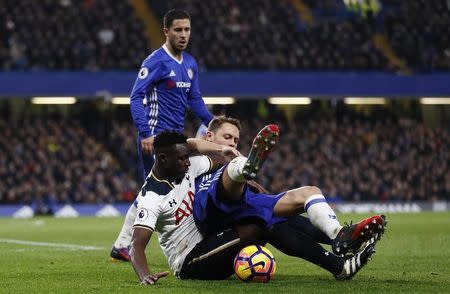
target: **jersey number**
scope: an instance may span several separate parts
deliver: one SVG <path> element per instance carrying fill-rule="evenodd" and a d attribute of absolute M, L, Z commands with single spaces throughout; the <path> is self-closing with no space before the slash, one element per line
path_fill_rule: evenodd
<path fill-rule="evenodd" d="M 193 210 L 193 204 L 194 198 L 195 196 L 193 192 L 189 191 L 188 192 L 187 197 L 182 201 L 181 205 L 177 209 L 175 213 L 175 217 L 176 219 L 175 224 L 178 225 L 183 219 L 188 217 L 192 214 Z"/>

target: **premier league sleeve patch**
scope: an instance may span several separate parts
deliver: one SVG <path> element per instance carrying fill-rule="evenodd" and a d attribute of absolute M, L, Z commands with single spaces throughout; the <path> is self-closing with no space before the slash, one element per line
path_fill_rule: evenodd
<path fill-rule="evenodd" d="M 148 210 L 145 208 L 140 208 L 137 212 L 137 221 L 142 222 L 143 222 L 148 218 L 149 214 Z"/>
<path fill-rule="evenodd" d="M 138 78 L 140 79 L 144 79 L 148 76 L 148 72 L 149 73 L 147 68 L 146 67 L 142 67 L 139 72 L 138 74 Z"/>
<path fill-rule="evenodd" d="M 149 216 L 151 215 L 149 210 L 145 208 L 141 207 L 137 209 L 137 216 L 134 223 L 133 227 L 135 228 L 138 227 L 142 228 L 147 229 L 153 232 L 154 230 L 155 225 L 155 221 Z"/>

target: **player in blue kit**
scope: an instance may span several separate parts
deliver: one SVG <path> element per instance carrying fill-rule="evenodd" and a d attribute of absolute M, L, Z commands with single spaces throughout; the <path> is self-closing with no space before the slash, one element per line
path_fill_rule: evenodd
<path fill-rule="evenodd" d="M 313 241 L 328 243 L 333 245 L 333 251 L 337 254 L 355 253 L 365 242 L 373 237 L 380 238 L 385 228 L 385 221 L 384 216 L 377 215 L 363 220 L 352 226 L 341 226 L 334 212 L 329 206 L 320 189 L 313 186 L 306 186 L 273 195 L 253 190 L 247 179 L 254 179 L 259 171 L 272 148 L 277 143 L 279 131 L 277 125 L 269 125 L 264 128 L 255 139 L 248 158 L 242 157 L 237 158 L 213 174 L 206 174 L 196 180 L 196 195 L 194 203 L 194 216 L 200 229 L 207 235 L 237 224 L 241 221 L 251 219 L 261 222 L 272 231 L 268 241 L 284 252 L 288 251 L 297 256 L 304 258 L 303 252 L 283 241 L 296 237 L 300 243 L 308 239 L 310 245 L 319 249 Z M 291 217 L 306 211 L 310 217 L 308 221 L 302 217 Z M 233 133 L 238 137 L 239 127 L 235 122 L 235 129 Z M 323 234 L 317 234 L 318 230 L 314 226 L 327 235 L 324 239 Z M 236 142 L 230 141 L 229 146 L 235 147 Z M 318 262 L 315 258 L 307 259 L 313 262 Z M 215 136 L 213 132 L 209 132 L 208 136 Z M 289 226 L 278 224 L 287 222 Z M 220 143 L 224 144 L 226 139 Z"/>
<path fill-rule="evenodd" d="M 145 179 L 149 173 L 154 163 L 153 152 L 153 142 L 155 136 L 164 130 L 170 130 L 183 131 L 186 111 L 189 106 L 203 124 L 207 125 L 213 116 L 208 110 L 202 98 L 199 87 L 198 72 L 198 67 L 194 58 L 184 51 L 188 46 L 191 30 L 189 13 L 181 10 L 170 10 L 164 17 L 164 26 L 163 30 L 167 40 L 162 47 L 154 51 L 143 61 L 131 93 L 130 102 L 130 108 L 134 124 L 138 131 L 137 143 L 138 155 Z M 115 242 L 111 252 L 111 257 L 118 260 L 129 261 L 128 247 L 131 241 L 132 227 L 136 214 L 136 207 L 132 204 L 127 212 L 123 226 Z"/>
<path fill-rule="evenodd" d="M 144 171 L 144 179 L 148 174 L 154 162 L 152 154 L 154 136 L 164 130 L 170 130 L 183 131 L 186 112 L 188 105 L 204 125 L 208 125 L 213 116 L 207 109 L 200 93 L 198 75 L 198 67 L 194 58 L 184 51 L 188 44 L 191 31 L 189 13 L 179 10 L 170 10 L 164 17 L 164 33 L 166 37 L 166 41 L 163 46 L 150 54 L 143 62 L 132 90 L 130 106 L 134 123 L 138 131 L 139 155 L 142 160 Z M 145 108 L 142 102 L 145 98 L 146 104 Z"/>

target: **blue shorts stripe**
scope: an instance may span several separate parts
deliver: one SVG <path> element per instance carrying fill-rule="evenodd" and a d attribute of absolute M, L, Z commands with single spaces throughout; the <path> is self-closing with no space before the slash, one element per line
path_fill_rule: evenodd
<path fill-rule="evenodd" d="M 305 207 L 305 211 L 309 211 L 307 210 L 313 205 L 319 203 L 327 202 L 325 198 L 321 198 L 312 200 L 310 202 L 309 201 Z"/>

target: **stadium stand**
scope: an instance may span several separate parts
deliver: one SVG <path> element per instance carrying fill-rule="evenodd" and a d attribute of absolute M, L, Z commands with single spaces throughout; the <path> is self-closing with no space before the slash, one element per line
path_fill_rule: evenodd
<path fill-rule="evenodd" d="M 324 114 L 301 116 L 289 120 L 281 113 L 271 108 L 269 117 L 263 118 L 254 113 L 250 117 L 248 112 L 232 110 L 229 114 L 241 118 L 248 118 L 242 120 L 243 125 L 240 149 L 245 155 L 249 150 L 254 130 L 260 129 L 265 124 L 272 121 L 279 124 L 282 132 L 279 149 L 269 158 L 260 181 L 273 192 L 278 192 L 298 186 L 307 185 L 316 185 L 322 188 L 326 195 L 338 201 L 344 200 L 363 201 L 403 201 L 448 199 L 450 192 L 450 149 L 450 134 L 448 130 L 438 127 L 427 127 L 416 119 L 396 117 L 366 117 L 350 112 L 337 117 Z M 126 123 L 117 128 L 118 132 L 113 136 L 120 142 L 134 142 L 133 132 L 126 131 L 130 126 Z M 193 135 L 196 125 L 192 121 L 187 125 L 186 134 Z M 131 143 L 125 154 L 134 154 L 135 151 Z"/>
<path fill-rule="evenodd" d="M 400 66 L 375 41 L 376 35 L 382 35 L 398 59 L 403 60 L 412 71 L 433 72 L 450 70 L 450 2 L 446 0 L 379 0 L 379 6 L 367 6 L 364 10 L 358 5 L 367 1 L 354 1 L 356 6 L 349 6 L 338 0 L 257 0 L 235 1 L 171 0 L 167 1 L 148 1 L 157 16 L 174 6 L 184 8 L 192 14 L 193 35 L 189 51 L 195 56 L 204 71 L 244 69 L 254 71 L 260 70 L 318 71 L 398 71 Z M 326 112 L 288 118 L 274 108 L 264 115 L 248 112 L 258 107 L 254 102 L 250 107 L 234 106 L 223 111 L 242 120 L 241 152 L 247 153 L 255 130 L 270 122 L 280 123 L 282 133 L 280 147 L 269 159 L 260 180 L 272 193 L 302 185 L 318 185 L 329 196 L 337 200 L 368 201 L 450 200 L 450 137 L 448 128 L 431 127 L 423 123 L 420 117 L 384 116 L 365 117 L 350 112 L 340 116 L 331 116 Z M 135 130 L 128 114 L 118 121 L 113 115 L 86 122 L 79 117 L 60 119 L 41 116 L 10 119 L 4 116 L 0 120 L 0 204 L 18 203 L 31 204 L 44 214 L 55 203 L 113 203 L 132 200 L 141 183 L 136 153 Z M 130 70 L 134 73 L 144 58 L 155 48 L 149 48 L 143 26 L 128 1 L 85 0 L 81 1 L 65 0 L 22 1 L 0 0 L 0 71 L 11 71 L 70 70 L 83 71 Z M 186 133 L 193 136 L 197 124 L 190 119 Z M 95 130 L 99 124 L 108 132 Z"/>
<path fill-rule="evenodd" d="M 374 47 L 371 42 L 371 28 L 366 22 L 355 17 L 340 21 L 325 19 L 310 27 L 303 22 L 289 1 L 264 0 L 238 1 L 197 1 L 171 0 L 169 7 L 184 7 L 192 13 L 192 24 L 194 32 L 201 32 L 201 39 L 194 37 L 191 50 L 201 65 L 208 69 L 231 69 L 235 68 L 256 69 L 272 69 L 340 70 L 359 69 L 370 70 L 387 68 L 386 59 Z"/>
<path fill-rule="evenodd" d="M 0 61 L 1 70 L 28 69 L 53 69 L 68 70 L 81 69 L 85 70 L 130 69 L 138 68 L 142 60 L 148 53 L 148 43 L 144 35 L 143 25 L 138 20 L 127 1 L 119 1 L 113 5 L 107 0 L 86 0 L 82 1 L 60 0 L 51 0 L 39 1 L 25 0 L 21 1 L 1 0 L 0 5 L 1 32 Z"/>
<path fill-rule="evenodd" d="M 114 157 L 98 139 L 90 136 L 80 123 L 74 120 L 68 121 L 42 118 L 38 119 L 16 121 L 0 119 L 0 127 L 3 131 L 0 137 L 0 148 L 2 156 L 0 163 L 0 176 L 2 180 L 0 184 L 0 204 L 17 203 L 33 205 L 39 210 L 50 209 L 53 203 L 113 203 L 117 201 L 130 200 L 137 189 L 137 183 L 132 177 L 121 169 Z"/>
<path fill-rule="evenodd" d="M 290 120 L 272 108 L 270 117 L 262 118 L 256 114 L 242 121 L 240 151 L 246 154 L 249 150 L 254 131 L 271 121 L 277 122 L 281 129 L 280 147 L 271 155 L 259 179 L 271 192 L 277 192 L 301 185 L 316 185 L 322 188 L 325 194 L 336 201 L 348 200 L 357 201 L 390 201 L 447 200 L 450 193 L 450 132 L 444 129 L 428 127 L 414 119 L 390 117 L 382 119 L 375 117 L 366 118 L 350 112 L 338 117 L 323 114 L 311 116 L 299 116 Z M 134 128 L 129 121 L 114 122 L 109 135 L 93 137 L 81 123 L 73 119 L 65 121 L 37 119 L 23 122 L 25 127 L 18 128 L 17 122 L 1 119 L 0 127 L 5 130 L 0 137 L 0 152 L 6 155 L 0 162 L 0 177 L 5 180 L 0 183 L 0 203 L 24 203 L 37 205 L 39 201 L 65 203 L 112 203 L 132 200 L 141 183 L 141 176 L 137 165 Z M 186 135 L 193 135 L 198 122 L 190 119 L 186 131 Z M 238 117 L 249 117 L 243 113 L 233 111 L 229 114 Z M 100 120 L 97 124 L 107 124 Z"/>
<path fill-rule="evenodd" d="M 426 127 L 417 121 L 406 119 L 369 121 L 345 117 L 339 122 L 323 118 L 294 123 L 280 126 L 289 132 L 282 138 L 280 151 L 275 153 L 271 159 L 271 163 L 266 170 L 266 181 L 274 191 L 301 185 L 312 184 L 322 187 L 326 195 L 337 200 L 370 201 L 400 201 L 449 199 L 450 189 L 448 169 L 450 135 L 443 129 Z"/>
<path fill-rule="evenodd" d="M 377 33 L 386 36 L 399 59 L 405 59 L 413 71 L 450 70 L 450 19 L 449 4 L 444 0 L 399 1 L 393 0 L 376 0 L 352 1 L 359 3 L 379 3 L 363 9 L 346 6 L 343 1 L 333 0 L 261 0 L 233 1 L 170 0 L 163 5 L 160 1 L 149 1 L 158 16 L 164 8 L 184 8 L 191 13 L 193 30 L 190 52 L 196 56 L 201 67 L 208 70 L 234 69 L 305 70 L 370 70 L 397 71 L 399 67 L 385 51 L 373 41 Z M 108 69 L 137 69 L 143 57 L 161 44 L 148 48 L 144 27 L 126 0 L 111 5 L 107 0 L 95 0 L 73 1 L 69 0 L 23 1 L 1 0 L 0 19 L 4 20 L 1 29 L 0 63 L 3 70 L 24 69 L 85 69 L 89 70 Z M 309 11 L 309 19 L 295 8 L 298 1 Z"/>
<path fill-rule="evenodd" d="M 442 70 L 450 70 L 450 2 L 443 0 L 419 0 L 417 1 L 387 1 L 384 23 L 384 27 L 391 42 L 398 54 L 406 58 L 410 66 L 423 71 Z"/>

